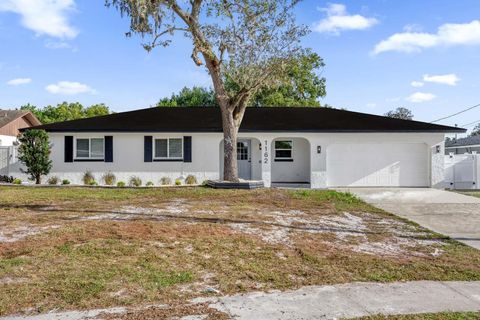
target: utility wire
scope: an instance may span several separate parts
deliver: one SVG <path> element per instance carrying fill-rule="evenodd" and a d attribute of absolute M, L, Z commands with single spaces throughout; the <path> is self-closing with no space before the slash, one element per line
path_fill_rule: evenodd
<path fill-rule="evenodd" d="M 474 125 L 475 125 L 475 124 L 480 122 L 480 120 L 479 120 L 466 124 L 460 126 L 463 127 L 468 127 Z"/>
<path fill-rule="evenodd" d="M 448 116 L 432 121 L 430 122 L 433 123 L 443 120 L 447 119 L 460 114 L 473 109 L 479 107 L 480 107 L 480 104 L 476 104 L 478 105 L 473 106 L 458 112 Z"/>

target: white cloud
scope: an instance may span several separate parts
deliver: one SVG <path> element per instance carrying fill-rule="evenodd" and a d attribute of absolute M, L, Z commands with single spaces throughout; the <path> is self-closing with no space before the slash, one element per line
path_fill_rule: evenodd
<path fill-rule="evenodd" d="M 71 26 L 68 20 L 68 13 L 75 9 L 75 4 L 74 0 L 0 0 L 0 12 L 5 11 L 17 13 L 21 16 L 21 22 L 24 27 L 34 31 L 39 35 L 46 35 L 59 38 L 73 38 L 77 36 L 78 32 L 75 28 Z"/>
<path fill-rule="evenodd" d="M 376 18 L 368 18 L 358 14 L 352 15 L 348 14 L 347 10 L 345 5 L 341 4 L 330 3 L 327 8 L 320 8 L 319 10 L 326 12 L 327 16 L 326 18 L 319 21 L 314 24 L 313 29 L 314 31 L 322 33 L 328 33 L 336 35 L 339 35 L 341 31 L 348 30 L 362 30 L 367 29 L 371 27 L 379 22 Z"/>
<path fill-rule="evenodd" d="M 57 94 L 72 95 L 83 93 L 94 93 L 96 92 L 92 88 L 85 84 L 82 84 L 78 82 L 61 81 L 56 84 L 51 84 L 45 87 L 45 89 L 49 92 L 53 94 Z"/>
<path fill-rule="evenodd" d="M 423 87 L 424 85 L 424 83 L 420 81 L 412 81 L 411 84 L 411 86 L 416 87 Z"/>
<path fill-rule="evenodd" d="M 460 79 L 457 75 L 453 74 L 437 75 L 431 75 L 425 74 L 423 77 L 423 81 L 428 82 L 430 82 L 440 84 L 445 84 L 451 86 L 456 86 L 457 82 L 461 80 Z"/>
<path fill-rule="evenodd" d="M 413 94 L 406 98 L 406 100 L 415 103 L 420 103 L 432 100 L 436 97 L 435 95 L 430 93 L 417 92 Z"/>
<path fill-rule="evenodd" d="M 14 79 L 7 81 L 7 84 L 12 86 L 16 86 L 26 84 L 32 83 L 30 82 L 33 81 L 29 78 L 17 78 L 15 79 Z"/>
<path fill-rule="evenodd" d="M 373 51 L 374 54 L 390 51 L 395 51 L 411 53 L 412 52 L 418 52 L 424 49 L 441 46 L 470 45 L 475 45 L 480 44 L 480 20 L 475 20 L 469 23 L 459 24 L 444 24 L 439 27 L 436 33 L 416 32 L 410 31 L 394 34 L 387 39 L 382 41 L 376 45 Z"/>

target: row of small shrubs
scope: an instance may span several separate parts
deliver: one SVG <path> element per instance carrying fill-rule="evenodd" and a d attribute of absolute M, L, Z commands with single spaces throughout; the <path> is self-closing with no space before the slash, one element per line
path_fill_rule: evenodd
<path fill-rule="evenodd" d="M 118 187 L 125 187 L 127 184 L 122 181 L 117 181 L 115 174 L 111 172 L 107 172 L 102 176 L 102 180 L 105 185 L 110 186 L 116 185 Z M 84 185 L 94 186 L 98 184 L 94 176 L 91 171 L 86 171 L 83 176 L 82 179 Z M 69 179 L 64 179 L 60 181 L 59 177 L 55 176 L 51 176 L 46 182 L 50 185 L 57 185 L 60 183 L 63 185 L 69 185 L 70 183 Z M 137 176 L 133 176 L 128 180 L 128 186 L 133 187 L 138 187 L 142 186 L 142 180 Z M 0 176 L 0 182 L 6 182 L 16 184 L 21 184 L 22 181 L 20 179 L 6 176 Z M 193 175 L 188 175 L 185 179 L 185 185 L 194 185 L 198 183 L 197 178 Z M 166 186 L 167 185 L 172 185 L 172 179 L 168 177 L 162 177 L 160 180 L 160 185 Z M 154 186 L 154 182 L 148 180 L 145 184 L 146 187 Z M 177 178 L 174 182 L 175 185 L 182 185 L 182 180 Z"/>

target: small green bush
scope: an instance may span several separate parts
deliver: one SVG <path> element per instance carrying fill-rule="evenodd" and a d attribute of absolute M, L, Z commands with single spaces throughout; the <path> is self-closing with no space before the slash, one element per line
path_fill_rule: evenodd
<path fill-rule="evenodd" d="M 120 181 L 118 182 L 117 183 L 117 187 L 125 187 L 126 186 L 125 182 L 121 181 Z"/>
<path fill-rule="evenodd" d="M 84 185 L 92 185 L 92 182 L 95 182 L 95 179 L 91 171 L 86 171 L 83 176 L 82 180 L 83 180 Z"/>
<path fill-rule="evenodd" d="M 172 182 L 171 178 L 167 177 L 162 177 L 160 181 L 161 185 L 171 185 L 172 183 Z"/>
<path fill-rule="evenodd" d="M 115 184 L 116 180 L 116 175 L 109 171 L 105 173 L 102 178 L 105 184 L 111 186 Z"/>
<path fill-rule="evenodd" d="M 22 182 L 22 180 L 18 178 L 15 178 L 12 183 L 18 185 L 20 185 Z"/>
<path fill-rule="evenodd" d="M 57 176 L 53 176 L 51 177 L 47 180 L 47 183 L 50 185 L 57 185 L 59 182 L 59 178 Z"/>
<path fill-rule="evenodd" d="M 132 187 L 140 187 L 142 185 L 142 181 L 139 177 L 135 176 L 132 176 L 129 181 L 129 186 Z"/>
<path fill-rule="evenodd" d="M 98 183 L 96 181 L 92 180 L 93 181 L 90 181 L 89 185 L 92 186 L 98 186 Z"/>
<path fill-rule="evenodd" d="M 69 185 L 70 183 L 71 182 L 67 179 L 63 179 L 62 181 L 62 185 Z"/>
<path fill-rule="evenodd" d="M 147 187 L 151 187 L 155 185 L 154 184 L 152 181 L 148 181 L 146 184 Z"/>
<path fill-rule="evenodd" d="M 177 186 L 182 185 L 182 183 L 181 178 L 180 180 L 179 178 L 175 180 L 175 185 Z"/>
<path fill-rule="evenodd" d="M 191 185 L 196 184 L 198 183 L 196 177 L 193 175 L 188 175 L 185 180 L 185 182 L 187 185 Z"/>

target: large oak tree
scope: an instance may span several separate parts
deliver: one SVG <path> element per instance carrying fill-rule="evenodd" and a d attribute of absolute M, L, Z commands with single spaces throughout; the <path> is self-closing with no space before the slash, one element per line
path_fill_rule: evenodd
<path fill-rule="evenodd" d="M 191 39 L 192 46 L 191 57 L 197 66 L 205 66 L 212 80 L 216 100 L 221 110 L 224 141 L 224 179 L 230 181 L 238 181 L 236 145 L 238 132 L 246 108 L 251 98 L 260 91 L 279 86 L 283 82 L 288 82 L 288 68 L 296 56 L 304 54 L 305 50 L 300 46 L 300 40 L 308 32 L 307 28 L 296 23 L 293 9 L 300 0 L 152 0 L 106 0 L 107 6 L 112 6 L 118 9 L 122 15 L 130 16 L 130 30 L 127 34 L 137 33 L 149 41 L 143 44 L 147 52 L 158 46 L 168 46 L 176 35 L 180 33 Z"/>

